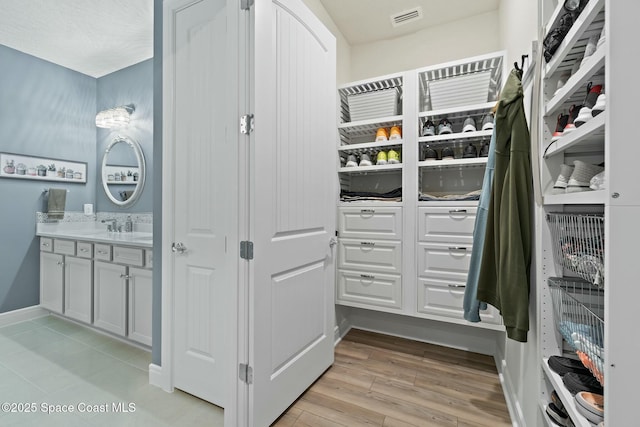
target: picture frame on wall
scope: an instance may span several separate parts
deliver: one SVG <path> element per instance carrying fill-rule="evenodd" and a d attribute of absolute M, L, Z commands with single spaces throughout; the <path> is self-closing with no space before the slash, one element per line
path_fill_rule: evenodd
<path fill-rule="evenodd" d="M 60 159 L 3 152 L 0 152 L 0 178 L 22 179 L 29 180 L 52 181 L 71 183 L 79 183 L 83 184 L 87 182 L 87 163 Z"/>

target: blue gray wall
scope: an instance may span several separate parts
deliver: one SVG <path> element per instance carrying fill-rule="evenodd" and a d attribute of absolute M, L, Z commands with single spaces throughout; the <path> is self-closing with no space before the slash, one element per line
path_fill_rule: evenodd
<path fill-rule="evenodd" d="M 0 45 L 0 152 L 30 155 L 48 158 L 87 162 L 87 184 L 66 184 L 50 181 L 35 181 L 5 178 L 0 178 L 0 271 L 0 313 L 39 304 L 39 245 L 35 233 L 36 212 L 45 209 L 44 188 L 68 188 L 66 211 L 81 211 L 83 203 L 94 203 L 97 211 L 153 212 L 153 207 L 153 59 L 148 60 L 97 79 Z M 102 159 L 102 153 L 111 136 L 110 131 L 95 128 L 95 115 L 98 110 L 130 103 L 137 104 L 131 126 L 121 132 L 138 141 L 142 146 L 147 164 L 147 181 L 142 196 L 131 209 L 119 209 L 106 198 L 96 172 Z"/>
<path fill-rule="evenodd" d="M 146 169 L 146 180 L 144 190 L 141 197 L 130 207 L 122 209 L 110 201 L 105 194 L 100 182 L 97 183 L 96 202 L 96 211 L 143 212 L 153 212 L 153 181 L 152 177 L 153 165 L 153 80 L 153 58 L 101 77 L 97 81 L 97 111 L 124 105 L 133 104 L 135 108 L 128 126 L 117 129 L 111 129 L 93 128 L 97 130 L 97 153 L 96 164 L 100 166 L 105 148 L 117 136 L 125 136 L 135 140 L 141 145 L 145 157 Z"/>
<path fill-rule="evenodd" d="M 44 157 L 87 162 L 87 184 L 69 184 L 50 181 L 33 181 L 4 178 L 0 179 L 0 275 L 0 313 L 39 304 L 39 246 L 35 234 L 36 211 L 42 211 L 44 202 L 43 189 L 51 187 L 68 189 L 66 204 L 67 210 L 81 211 L 83 203 L 94 203 L 96 192 L 96 132 L 95 123 L 96 101 L 96 79 L 0 45 L 0 151 Z"/>

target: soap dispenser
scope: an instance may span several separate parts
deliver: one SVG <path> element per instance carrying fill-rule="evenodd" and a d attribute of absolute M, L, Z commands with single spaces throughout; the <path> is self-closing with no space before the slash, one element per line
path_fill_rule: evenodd
<path fill-rule="evenodd" d="M 132 232 L 133 230 L 133 223 L 130 215 L 128 215 L 125 224 L 125 232 Z"/>

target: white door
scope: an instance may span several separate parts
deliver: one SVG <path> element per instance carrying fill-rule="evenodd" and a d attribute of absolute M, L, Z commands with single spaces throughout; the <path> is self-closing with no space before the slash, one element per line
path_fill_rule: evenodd
<path fill-rule="evenodd" d="M 255 26 L 252 103 L 255 116 L 255 131 L 251 140 L 253 175 L 251 182 L 251 233 L 254 243 L 254 259 L 250 262 L 249 313 L 249 359 L 253 372 L 253 382 L 249 387 L 249 426 L 268 426 L 275 419 L 333 363 L 334 287 L 334 247 L 329 245 L 335 234 L 336 201 L 335 172 L 336 111 L 335 54 L 335 39 L 301 1 L 287 0 L 254 2 Z"/>
<path fill-rule="evenodd" d="M 229 68 L 226 51 L 230 48 L 227 33 L 227 0 L 222 0 L 181 1 L 183 7 L 173 5 L 174 36 L 169 59 L 174 74 L 169 119 L 173 122 L 173 133 L 164 136 L 171 149 L 165 165 L 172 165 L 168 172 L 174 175 L 170 198 L 164 203 L 171 203 L 169 216 L 173 218 L 173 254 L 167 256 L 172 263 L 174 294 L 173 307 L 173 386 L 220 406 L 225 406 L 229 364 L 226 347 L 226 311 L 234 302 L 228 298 L 229 287 L 236 286 L 233 272 L 238 253 L 231 258 L 227 243 L 236 233 L 232 225 L 236 191 L 231 174 L 237 172 L 234 166 L 236 143 L 228 126 Z M 233 124 L 237 126 L 237 112 Z"/>

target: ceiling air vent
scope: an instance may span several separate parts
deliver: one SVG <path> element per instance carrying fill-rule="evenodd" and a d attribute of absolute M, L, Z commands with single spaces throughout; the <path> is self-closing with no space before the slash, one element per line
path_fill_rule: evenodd
<path fill-rule="evenodd" d="M 390 16 L 393 27 L 395 27 L 413 22 L 423 18 L 422 8 L 418 6 L 412 9 L 403 11 Z"/>

